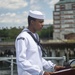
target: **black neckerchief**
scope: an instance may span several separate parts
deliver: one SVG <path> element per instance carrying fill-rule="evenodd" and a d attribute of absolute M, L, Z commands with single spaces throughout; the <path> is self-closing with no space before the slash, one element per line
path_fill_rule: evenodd
<path fill-rule="evenodd" d="M 43 53 L 43 56 L 46 56 L 47 54 L 44 49 L 40 43 L 40 41 L 38 41 L 30 31 L 27 31 L 27 33 L 29 33 L 37 44 L 38 45 L 39 45 Z"/>

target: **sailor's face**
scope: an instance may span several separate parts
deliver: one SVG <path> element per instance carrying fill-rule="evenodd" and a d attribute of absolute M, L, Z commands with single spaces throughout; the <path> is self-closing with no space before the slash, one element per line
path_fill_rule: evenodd
<path fill-rule="evenodd" d="M 38 31 L 42 29 L 44 21 L 43 19 L 36 19 L 34 23 L 34 27 L 36 31 Z"/>

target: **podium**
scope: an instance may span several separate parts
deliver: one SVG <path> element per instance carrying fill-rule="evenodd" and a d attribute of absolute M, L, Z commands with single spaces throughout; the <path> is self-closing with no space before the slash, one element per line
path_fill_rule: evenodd
<path fill-rule="evenodd" d="M 75 75 L 75 68 L 71 68 L 67 69 L 61 70 L 54 72 L 55 73 L 50 75 Z"/>

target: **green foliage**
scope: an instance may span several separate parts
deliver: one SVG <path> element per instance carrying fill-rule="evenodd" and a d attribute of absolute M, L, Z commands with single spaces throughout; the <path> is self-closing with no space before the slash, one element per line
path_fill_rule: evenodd
<path fill-rule="evenodd" d="M 2 41 L 14 41 L 19 33 L 24 29 L 22 28 L 18 28 L 14 27 L 9 29 L 8 28 L 4 29 L 6 28 L 0 29 L 0 38 L 2 38 Z M 39 32 L 38 33 L 41 39 L 51 39 L 53 36 L 53 26 L 52 25 L 48 26 L 50 27 L 44 28 Z"/>
<path fill-rule="evenodd" d="M 10 29 L 7 29 L 3 28 L 5 29 L 0 29 L 0 37 L 2 40 L 3 41 L 11 41 L 15 40 L 17 36 L 22 30 L 22 28 L 19 28 L 19 29 L 15 27 L 14 27 Z"/>
<path fill-rule="evenodd" d="M 0 37 L 6 37 L 4 38 L 8 37 L 8 30 L 7 29 L 4 29 L 0 30 Z"/>
<path fill-rule="evenodd" d="M 15 39 L 19 33 L 20 33 L 22 29 L 18 29 L 14 27 L 15 28 L 10 29 L 9 32 L 10 39 Z"/>

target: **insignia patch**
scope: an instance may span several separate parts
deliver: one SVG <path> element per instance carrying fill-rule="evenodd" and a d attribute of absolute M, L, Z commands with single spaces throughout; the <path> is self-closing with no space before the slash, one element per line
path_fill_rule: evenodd
<path fill-rule="evenodd" d="M 18 38 L 16 39 L 18 40 L 22 40 L 20 39 L 24 40 L 24 38 L 22 37 Z"/>

